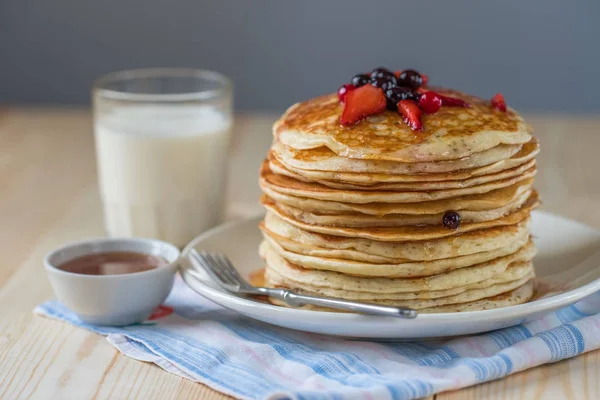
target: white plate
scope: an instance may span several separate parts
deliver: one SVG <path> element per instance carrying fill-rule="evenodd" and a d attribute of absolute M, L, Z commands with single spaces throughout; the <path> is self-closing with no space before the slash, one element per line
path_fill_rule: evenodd
<path fill-rule="evenodd" d="M 546 294 L 542 297 L 526 304 L 484 311 L 440 314 L 423 314 L 412 320 L 405 320 L 397 318 L 343 313 L 312 311 L 275 306 L 256 300 L 234 296 L 219 289 L 210 282 L 198 279 L 185 270 L 191 266 L 186 260 L 182 261 L 182 276 L 188 286 L 201 295 L 225 307 L 257 320 L 288 328 L 310 332 L 356 338 L 389 339 L 431 338 L 470 334 L 499 329 L 521 323 L 562 307 L 568 306 L 600 289 L 600 231 L 566 218 L 537 210 L 533 215 L 532 232 L 539 252 L 534 261 L 539 286 Z M 191 248 L 227 254 L 243 276 L 264 266 L 258 255 L 258 246 L 261 240 L 261 234 L 258 228 L 261 216 L 249 220 L 222 225 L 199 236 L 184 249 L 184 255 Z"/>

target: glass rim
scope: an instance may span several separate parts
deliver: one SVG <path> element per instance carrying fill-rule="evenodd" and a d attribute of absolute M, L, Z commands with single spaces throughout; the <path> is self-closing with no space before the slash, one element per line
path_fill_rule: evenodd
<path fill-rule="evenodd" d="M 165 67 L 167 68 L 146 68 L 116 71 L 102 76 L 94 80 L 92 86 L 92 92 L 93 96 L 99 96 L 108 99 L 145 102 L 160 101 L 167 102 L 171 101 L 175 102 L 186 101 L 211 100 L 232 92 L 232 82 L 229 78 L 222 74 L 214 71 L 201 69 L 189 68 Z M 148 78 L 160 78 L 158 77 L 175 78 L 179 77 L 196 78 L 219 83 L 223 86 L 221 88 L 214 89 L 168 94 L 163 94 L 135 93 L 105 88 L 108 83 L 123 81 Z"/>

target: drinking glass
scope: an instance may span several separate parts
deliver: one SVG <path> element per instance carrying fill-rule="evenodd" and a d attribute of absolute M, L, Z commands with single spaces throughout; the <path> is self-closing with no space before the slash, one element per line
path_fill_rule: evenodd
<path fill-rule="evenodd" d="M 224 213 L 227 172 L 227 154 L 232 122 L 232 83 L 227 77 L 215 72 L 193 69 L 163 68 L 123 71 L 106 75 L 95 82 L 92 89 L 97 166 L 100 192 L 103 203 L 105 226 L 109 236 L 131 237 L 136 236 L 160 239 L 182 247 L 198 234 L 222 222 Z"/>

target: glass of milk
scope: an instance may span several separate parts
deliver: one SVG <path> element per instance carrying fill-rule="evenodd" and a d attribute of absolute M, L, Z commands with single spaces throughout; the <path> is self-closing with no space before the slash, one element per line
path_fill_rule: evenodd
<path fill-rule="evenodd" d="M 201 232 L 220 223 L 224 215 L 228 147 L 232 122 L 232 85 L 230 80 L 221 74 L 204 70 L 168 68 L 164 69 L 145 69 L 117 72 L 98 79 L 93 86 L 93 100 L 96 152 L 100 194 L 103 202 L 106 231 L 110 236 L 129 237 L 135 236 L 160 239 L 182 247 Z"/>

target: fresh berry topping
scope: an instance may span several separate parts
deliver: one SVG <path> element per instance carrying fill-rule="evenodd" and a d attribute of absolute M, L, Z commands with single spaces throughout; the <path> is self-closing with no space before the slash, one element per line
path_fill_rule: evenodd
<path fill-rule="evenodd" d="M 373 70 L 370 75 L 371 79 L 382 78 L 388 78 L 392 79 L 392 77 L 394 81 L 396 80 L 396 76 L 392 72 L 385 68 L 381 67 L 380 67 Z"/>
<path fill-rule="evenodd" d="M 419 102 L 419 106 L 425 113 L 430 114 L 436 113 L 440 108 L 442 104 L 442 99 L 439 94 L 433 91 L 427 91 L 420 96 Z"/>
<path fill-rule="evenodd" d="M 438 95 L 441 97 L 443 106 L 458 107 L 464 107 L 466 108 L 471 107 L 470 104 L 465 101 L 461 99 L 446 96 L 442 95 Z"/>
<path fill-rule="evenodd" d="M 369 116 L 383 112 L 386 108 L 386 99 L 382 90 L 371 85 L 365 85 L 347 93 L 345 100 L 344 106 L 340 121 L 342 125 L 347 126 L 352 125 Z"/>
<path fill-rule="evenodd" d="M 378 68 L 374 68 L 371 72 L 372 75 L 376 75 L 376 74 L 381 72 L 384 73 L 393 73 L 390 70 L 384 67 L 376 67 Z"/>
<path fill-rule="evenodd" d="M 397 111 L 397 105 L 400 101 L 405 100 L 413 100 L 414 95 L 409 89 L 402 87 L 395 87 L 388 89 L 385 93 L 388 105 L 388 109 L 393 111 Z"/>
<path fill-rule="evenodd" d="M 390 79 L 389 75 L 384 77 L 373 78 L 372 77 L 370 82 L 372 86 L 378 87 L 385 91 L 394 87 L 396 87 L 396 79 L 393 75 Z"/>
<path fill-rule="evenodd" d="M 418 106 L 414 101 L 410 100 L 403 100 L 398 103 L 398 111 L 404 118 L 404 122 L 411 127 L 412 130 L 422 130 L 423 127 L 421 119 L 421 111 Z"/>
<path fill-rule="evenodd" d="M 422 95 L 423 94 L 417 91 L 413 91 L 415 92 L 411 92 L 409 99 L 414 101 L 418 104 L 419 101 Z"/>
<path fill-rule="evenodd" d="M 398 86 L 404 86 L 409 88 L 416 89 L 423 85 L 423 80 L 421 76 L 418 72 L 408 69 L 410 70 L 404 70 L 399 74 L 398 81 Z"/>
<path fill-rule="evenodd" d="M 337 93 L 339 101 L 343 103 L 345 100 L 346 95 L 351 91 L 355 89 L 354 85 L 350 84 L 344 84 L 338 89 Z"/>
<path fill-rule="evenodd" d="M 503 95 L 499 93 L 498 93 L 492 98 L 491 102 L 492 106 L 497 109 L 501 111 L 506 112 L 507 108 L 505 100 Z"/>
<path fill-rule="evenodd" d="M 461 222 L 461 218 L 459 213 L 455 211 L 448 211 L 444 213 L 442 221 L 445 228 L 453 230 L 457 230 L 459 227 Z"/>
<path fill-rule="evenodd" d="M 363 86 L 370 82 L 370 76 L 367 74 L 358 74 L 353 77 L 351 81 L 351 84 L 356 88 Z"/>
<path fill-rule="evenodd" d="M 337 94 L 340 102 L 344 104 L 341 120 L 341 124 L 346 126 L 354 124 L 363 119 L 381 112 L 386 108 L 391 111 L 398 111 L 403 117 L 405 122 L 414 130 L 423 130 L 422 113 L 433 114 L 439 111 L 442 106 L 455 107 L 472 107 L 469 103 L 460 98 L 446 96 L 426 88 L 429 82 L 428 76 L 411 69 L 392 71 L 381 66 L 368 73 L 357 74 L 352 78 L 351 83 L 343 85 L 338 90 Z M 491 101 L 492 106 L 506 112 L 506 104 L 501 94 L 496 94 Z"/>

